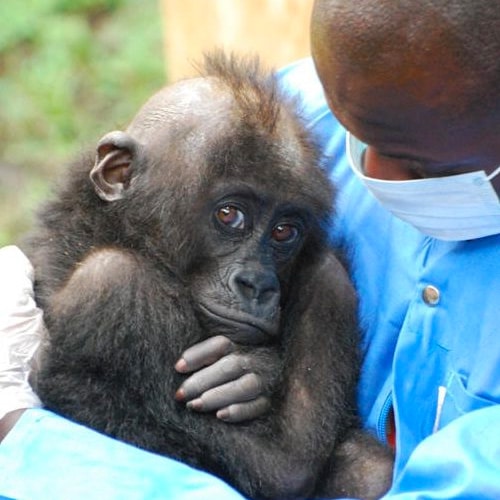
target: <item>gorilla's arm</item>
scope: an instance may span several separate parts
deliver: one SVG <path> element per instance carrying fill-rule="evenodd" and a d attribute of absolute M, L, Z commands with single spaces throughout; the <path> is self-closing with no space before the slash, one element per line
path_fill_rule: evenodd
<path fill-rule="evenodd" d="M 163 440 L 148 434 L 147 427 L 157 428 L 159 433 L 163 425 L 175 429 L 175 436 L 182 436 L 185 418 L 193 418 L 203 430 L 198 438 L 201 443 L 205 442 L 207 433 L 203 422 L 212 422 L 214 417 L 197 415 L 175 400 L 183 399 L 178 388 L 184 378 L 182 363 L 178 373 L 173 369 L 179 354 L 184 351 L 192 364 L 197 362 L 197 351 L 185 347 L 200 341 L 201 333 L 188 295 L 174 277 L 166 279 L 167 269 L 159 270 L 134 252 L 113 248 L 103 248 L 92 252 L 78 265 L 65 282 L 55 293 L 41 293 L 50 297 L 44 305 L 50 338 L 50 346 L 43 356 L 40 370 L 32 379 L 46 406 L 98 429 L 146 448 L 177 455 L 190 447 L 180 438 L 172 437 L 168 430 Z M 233 367 L 226 371 L 226 380 L 232 380 L 224 387 L 212 389 L 197 375 L 193 383 L 186 385 L 187 401 L 191 398 L 194 385 L 209 406 L 213 395 L 227 399 L 227 389 L 232 402 L 241 393 L 240 403 L 226 408 L 222 405 L 220 411 L 229 413 L 227 420 L 234 422 L 256 417 L 269 409 L 269 391 L 279 385 L 276 380 L 281 374 L 280 357 L 275 349 L 252 347 L 252 353 L 235 352 L 228 357 Z M 200 345 L 223 341 L 226 353 L 236 348 L 235 344 L 226 342 L 226 338 L 216 337 L 214 342 L 210 338 Z M 247 396 L 250 388 L 254 396 Z M 170 444 L 173 438 L 176 446 Z"/>
<path fill-rule="evenodd" d="M 55 292 L 45 289 L 51 284 L 44 281 L 42 265 L 38 286 L 40 297 L 49 297 L 43 303 L 50 344 L 47 351 L 42 354 L 40 370 L 34 377 L 35 386 L 44 404 L 57 412 L 124 440 L 152 450 L 161 451 L 163 444 L 155 435 L 168 415 L 175 422 L 178 405 L 174 401 L 175 388 L 182 382 L 172 368 L 180 352 L 185 348 L 184 341 L 198 341 L 196 324 L 189 301 L 182 288 L 165 270 L 158 269 L 134 252 L 112 248 L 103 248 L 91 252 L 73 271 L 64 283 Z"/>
<path fill-rule="evenodd" d="M 219 436 L 222 456 L 233 470 L 232 476 L 237 478 L 236 484 L 246 492 L 266 491 L 269 496 L 279 498 L 309 496 L 313 494 L 316 480 L 322 480 L 321 468 L 331 454 L 336 441 L 332 437 L 344 435 L 346 428 L 354 425 L 354 390 L 357 368 L 352 362 L 357 356 L 356 323 L 353 314 L 355 307 L 355 295 L 344 270 L 332 254 L 326 253 L 319 262 L 308 265 L 297 278 L 296 287 L 289 307 L 285 310 L 288 326 L 283 343 L 285 371 L 281 389 L 276 395 L 271 414 L 257 433 L 251 428 L 238 427 L 230 428 Z M 223 360 L 231 356 L 223 356 L 224 348 L 218 343 L 201 344 L 196 363 L 206 365 L 218 357 Z M 213 380 L 223 380 L 223 368 L 216 370 Z M 254 471 L 249 477 L 248 470 Z"/>

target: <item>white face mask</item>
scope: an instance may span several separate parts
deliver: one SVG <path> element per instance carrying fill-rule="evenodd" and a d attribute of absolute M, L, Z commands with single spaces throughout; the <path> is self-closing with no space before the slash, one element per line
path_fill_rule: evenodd
<path fill-rule="evenodd" d="M 442 240 L 459 241 L 479 238 L 500 233 L 500 201 L 490 182 L 490 180 L 500 173 L 500 166 L 488 176 L 483 171 L 479 171 L 449 176 L 403 181 L 394 181 L 382 180 L 365 176 L 363 172 L 363 155 L 367 146 L 348 132 L 346 140 L 347 157 L 352 169 L 382 205 L 392 212 L 395 216 L 409 223 L 425 234 Z"/>

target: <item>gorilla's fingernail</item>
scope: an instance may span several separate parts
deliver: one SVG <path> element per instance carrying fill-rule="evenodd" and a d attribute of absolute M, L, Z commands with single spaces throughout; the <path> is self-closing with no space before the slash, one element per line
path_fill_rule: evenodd
<path fill-rule="evenodd" d="M 217 411 L 216 415 L 218 419 L 225 420 L 229 420 L 230 416 L 230 411 L 226 408 L 225 408 L 218 411 Z"/>
<path fill-rule="evenodd" d="M 176 401 L 183 401 L 185 398 L 185 394 L 183 389 L 181 388 L 177 390 L 174 397 Z"/>
<path fill-rule="evenodd" d="M 186 361 L 182 358 L 178 360 L 175 365 L 175 369 L 177 372 L 184 373 L 188 371 L 188 367 Z"/>
<path fill-rule="evenodd" d="M 186 406 L 190 409 L 193 410 L 198 411 L 202 410 L 203 406 L 203 403 L 201 399 L 199 398 L 197 399 L 195 399 L 188 402 Z"/>

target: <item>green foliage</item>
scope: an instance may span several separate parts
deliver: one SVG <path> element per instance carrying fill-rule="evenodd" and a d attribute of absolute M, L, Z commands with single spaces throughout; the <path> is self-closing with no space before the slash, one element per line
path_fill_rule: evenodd
<path fill-rule="evenodd" d="M 164 62 L 162 50 L 162 36 L 158 0 L 0 0 L 0 246 L 15 241 L 30 224 L 33 207 L 48 194 L 48 182 L 55 178 L 69 158 L 77 154 L 83 146 L 95 143 L 102 134 L 125 124 L 149 95 L 164 84 Z"/>

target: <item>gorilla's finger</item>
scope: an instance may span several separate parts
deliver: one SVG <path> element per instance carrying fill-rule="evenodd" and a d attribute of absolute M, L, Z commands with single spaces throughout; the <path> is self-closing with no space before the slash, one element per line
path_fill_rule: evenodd
<path fill-rule="evenodd" d="M 254 419 L 263 415 L 269 411 L 271 404 L 269 398 L 260 395 L 259 397 L 251 401 L 231 405 L 220 410 L 216 414 L 217 418 L 230 423 L 237 423 Z"/>
<path fill-rule="evenodd" d="M 186 373 L 197 370 L 202 367 L 210 365 L 218 360 L 223 356 L 233 351 L 234 345 L 226 336 L 218 335 L 198 343 L 192 346 L 183 352 L 180 359 L 175 363 L 175 370 L 181 373 Z"/>
<path fill-rule="evenodd" d="M 178 389 L 175 396 L 178 401 L 188 401 L 198 397 L 210 389 L 216 388 L 229 381 L 235 380 L 246 372 L 248 365 L 247 357 L 243 355 L 233 354 L 228 354 L 209 366 L 198 371 L 185 380 Z M 239 402 L 239 400 L 231 401 L 227 404 Z"/>
<path fill-rule="evenodd" d="M 254 373 L 247 373 L 237 379 L 204 392 L 200 397 L 187 403 L 188 408 L 197 411 L 204 412 L 208 412 L 221 409 L 230 405 L 252 400 L 261 395 L 262 385 L 260 377 Z"/>

